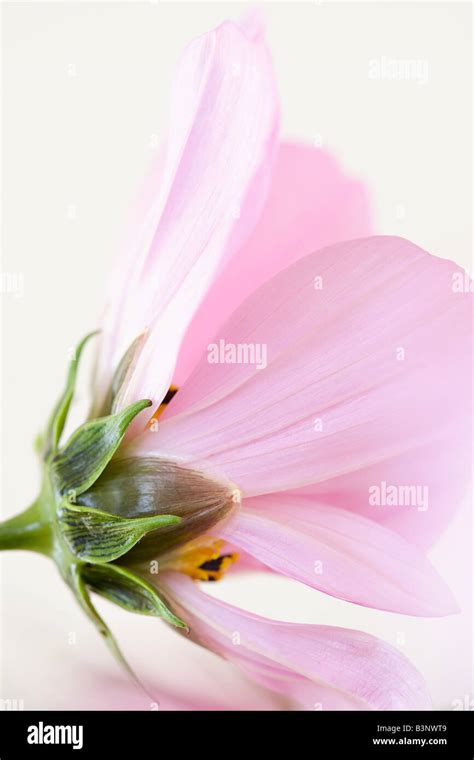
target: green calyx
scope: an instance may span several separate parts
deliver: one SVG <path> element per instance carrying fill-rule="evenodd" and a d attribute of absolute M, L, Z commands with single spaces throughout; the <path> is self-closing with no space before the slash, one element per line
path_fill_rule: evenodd
<path fill-rule="evenodd" d="M 66 502 L 58 511 L 58 518 L 62 533 L 72 553 L 83 561 L 92 563 L 101 564 L 109 563 L 125 554 L 133 547 L 149 532 L 162 527 L 177 524 L 181 521 L 180 517 L 172 515 L 158 515 L 150 517 L 127 519 L 96 509 L 72 505 Z"/>
<path fill-rule="evenodd" d="M 98 333 L 94 331 L 85 336 L 76 348 L 70 362 L 65 388 L 54 409 L 49 420 L 45 436 L 39 436 L 37 441 L 40 454 L 42 450 L 45 459 L 52 452 L 56 452 L 64 427 L 73 397 L 78 369 L 81 356 L 84 348 L 90 339 Z"/>
<path fill-rule="evenodd" d="M 38 552 L 54 560 L 61 574 L 82 607 L 122 664 L 126 664 L 109 630 L 96 611 L 90 599 L 90 590 L 131 611 L 159 617 L 180 628 L 186 628 L 185 624 L 168 609 L 154 588 L 138 574 L 112 563 L 123 557 L 148 534 L 182 522 L 179 515 L 166 514 L 125 517 L 78 503 L 79 497 L 95 484 L 118 450 L 128 427 L 139 413 L 152 404 L 146 398 L 118 411 L 114 404 L 111 414 L 86 421 L 61 446 L 61 440 L 74 392 L 79 361 L 85 345 L 95 333 L 90 333 L 78 346 L 70 365 L 65 388 L 55 407 L 43 434 L 37 438 L 36 448 L 43 462 L 43 481 L 39 497 L 26 511 L 0 524 L 0 550 L 20 549 Z M 114 378 L 114 398 L 121 391 Z"/>
<path fill-rule="evenodd" d="M 63 448 L 50 458 L 50 470 L 52 479 L 56 492 L 60 495 L 73 494 L 77 497 L 94 484 L 112 458 L 119 446 L 128 427 L 138 413 L 152 404 L 147 399 L 137 402 L 115 414 L 102 417 L 86 422 L 75 431 Z"/>
<path fill-rule="evenodd" d="M 141 614 L 161 617 L 168 622 L 179 628 L 187 629 L 186 624 L 173 614 L 162 601 L 154 587 L 144 578 L 121 566 L 115 565 L 91 565 L 85 569 L 83 577 L 88 586 L 106 598 L 127 610 Z"/>

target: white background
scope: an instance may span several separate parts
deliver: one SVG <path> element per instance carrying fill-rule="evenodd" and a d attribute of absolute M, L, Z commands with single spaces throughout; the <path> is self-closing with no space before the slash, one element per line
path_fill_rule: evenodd
<path fill-rule="evenodd" d="M 170 79 L 181 50 L 189 40 L 227 18 L 238 18 L 247 8 L 246 4 L 161 2 L 127 3 L 17 3 L 3 3 L 3 272 L 21 274 L 24 286 L 22 294 L 3 293 L 3 515 L 24 509 L 37 495 L 39 475 L 31 445 L 62 386 L 69 350 L 96 323 L 108 270 L 119 246 L 127 211 L 164 128 Z M 291 2 L 262 4 L 281 95 L 284 135 L 316 143 L 335 153 L 348 171 L 366 182 L 371 190 L 376 231 L 406 236 L 433 253 L 453 259 L 471 270 L 471 9 L 468 4 Z M 1 557 L 3 571 L 1 665 L 2 698 L 23 699 L 25 708 L 146 708 L 147 702 L 124 678 L 50 564 L 40 557 L 21 553 Z M 440 620 L 416 619 L 359 608 L 277 578 L 258 578 L 215 585 L 211 592 L 266 615 L 283 619 L 358 627 L 380 636 L 401 648 L 426 675 L 436 706 L 451 709 L 454 700 L 472 696 L 470 518 L 461 515 L 432 553 L 432 560 L 454 589 L 463 608 L 462 615 Z M 179 639 L 157 621 L 131 616 L 104 603 L 100 605 L 137 670 L 158 688 L 163 707 L 189 703 L 205 684 L 212 704 L 266 706 L 265 695 L 247 685 L 244 696 L 237 695 L 236 684 L 242 680 L 216 658 Z M 370 60 L 384 58 L 426 60 L 428 67 L 428 82 L 375 80 L 369 77 Z"/>

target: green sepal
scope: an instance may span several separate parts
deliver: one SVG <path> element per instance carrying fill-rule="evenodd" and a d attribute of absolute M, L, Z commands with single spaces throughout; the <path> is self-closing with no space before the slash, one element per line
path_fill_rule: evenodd
<path fill-rule="evenodd" d="M 142 577 L 121 566 L 108 564 L 104 565 L 92 564 L 83 566 L 81 571 L 84 581 L 92 590 L 128 611 L 151 616 L 159 617 L 179 628 L 188 630 L 187 625 L 179 618 L 172 613 L 162 600 L 154 587 Z"/>
<path fill-rule="evenodd" d="M 123 518 L 97 509 L 78 506 L 63 501 L 58 511 L 58 519 L 62 534 L 73 554 L 84 561 L 101 564 L 113 561 L 125 554 L 147 533 L 158 528 L 179 523 L 182 518 L 172 515 L 159 515 L 147 517 Z"/>
<path fill-rule="evenodd" d="M 108 414 L 116 412 L 122 398 L 123 392 L 127 379 L 132 373 L 143 346 L 144 341 L 147 333 L 143 332 L 134 340 L 125 353 L 119 363 L 114 373 L 112 380 L 103 408 L 103 413 Z"/>
<path fill-rule="evenodd" d="M 72 565 L 70 569 L 70 585 L 75 596 L 81 607 L 92 622 L 106 643 L 118 663 L 126 672 L 138 687 L 145 692 L 145 694 L 153 700 L 154 698 L 131 668 L 119 647 L 112 633 L 95 608 L 90 598 L 85 580 L 83 576 L 83 568 L 78 565 Z"/>
<path fill-rule="evenodd" d="M 140 400 L 114 415 L 98 418 L 87 422 L 78 428 L 70 438 L 63 449 L 54 456 L 51 462 L 51 474 L 56 491 L 62 496 L 66 494 L 74 498 L 88 489 L 98 478 L 109 462 L 119 446 L 128 427 L 137 414 L 153 403 L 149 400 Z"/>
<path fill-rule="evenodd" d="M 64 427 L 74 393 L 78 367 L 82 352 L 89 339 L 98 334 L 98 331 L 94 331 L 85 336 L 75 349 L 74 355 L 70 362 L 65 388 L 52 413 L 48 423 L 45 436 L 38 436 L 35 442 L 35 449 L 46 456 L 56 452 Z"/>

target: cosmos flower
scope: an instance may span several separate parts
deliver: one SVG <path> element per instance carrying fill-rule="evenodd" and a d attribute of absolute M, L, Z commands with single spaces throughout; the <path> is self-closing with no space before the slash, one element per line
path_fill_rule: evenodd
<path fill-rule="evenodd" d="M 183 54 L 174 83 L 167 137 L 141 196 L 123 254 L 113 274 L 99 337 L 91 417 L 64 444 L 61 437 L 71 401 L 84 339 L 71 364 L 66 387 L 37 446 L 45 466 L 41 495 L 28 511 L 0 526 L 0 548 L 30 548 L 52 557 L 83 608 L 123 662 L 115 640 L 93 605 L 91 591 L 135 612 L 159 616 L 183 634 L 236 664 L 252 679 L 310 709 L 317 703 L 325 709 L 425 709 L 431 704 L 422 676 L 397 649 L 364 632 L 329 626 L 286 623 L 265 619 L 211 597 L 201 586 L 249 567 L 278 573 L 349 602 L 407 615 L 438 616 L 456 612 L 454 597 L 422 552 L 447 525 L 466 486 L 467 474 L 471 294 L 452 289 L 460 268 L 397 237 L 371 237 L 367 199 L 362 186 L 345 177 L 335 162 L 320 150 L 278 140 L 278 100 L 270 58 L 259 24 L 252 18 L 240 26 L 229 22 L 193 41 Z"/>

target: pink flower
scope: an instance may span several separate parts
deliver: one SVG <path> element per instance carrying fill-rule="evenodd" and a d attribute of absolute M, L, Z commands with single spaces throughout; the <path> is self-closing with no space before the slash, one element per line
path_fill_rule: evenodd
<path fill-rule="evenodd" d="M 457 611 L 450 591 L 420 551 L 438 535 L 449 520 L 466 484 L 469 389 L 470 294 L 453 291 L 456 264 L 431 256 L 408 241 L 392 237 L 370 237 L 366 194 L 359 184 L 348 179 L 324 152 L 301 145 L 277 142 L 278 105 L 270 58 L 260 30 L 227 23 L 191 43 L 181 60 L 173 93 L 168 137 L 140 204 L 127 253 L 116 270 L 104 323 L 97 382 L 103 397 L 119 360 L 140 334 L 115 410 L 146 396 L 154 400 L 155 412 L 145 429 L 135 420 L 120 457 L 151 458 L 174 463 L 226 484 L 236 503 L 230 514 L 195 539 L 168 552 L 156 582 L 175 612 L 187 622 L 194 640 L 234 662 L 259 682 L 308 706 L 317 702 L 328 708 L 426 708 L 430 702 L 422 679 L 409 662 L 392 647 L 362 632 L 324 626 L 285 624 L 261 618 L 210 597 L 190 577 L 216 579 L 231 562 L 235 571 L 254 563 L 356 604 L 413 615 L 439 616 Z M 173 381 L 179 389 L 169 405 L 159 407 L 164 398 Z M 377 494 L 392 494 L 386 504 L 377 503 Z"/>

